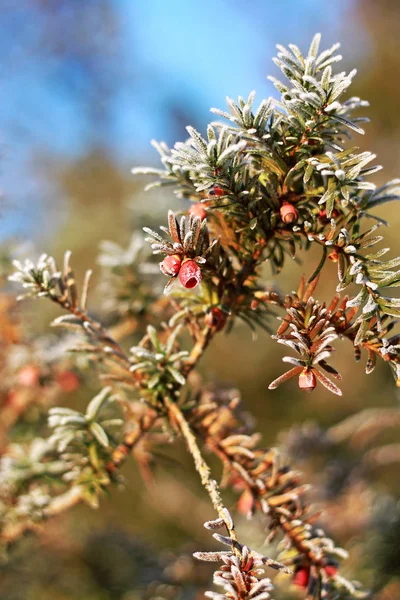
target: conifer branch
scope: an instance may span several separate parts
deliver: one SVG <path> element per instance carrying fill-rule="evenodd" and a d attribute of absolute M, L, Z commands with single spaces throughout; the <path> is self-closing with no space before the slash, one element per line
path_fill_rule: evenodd
<path fill-rule="evenodd" d="M 229 112 L 213 110 L 228 123 L 210 123 L 205 137 L 188 126 L 189 139 L 169 149 L 164 143 L 154 143 L 165 169 L 145 169 L 140 172 L 158 177 L 153 185 L 173 185 L 178 196 L 193 203 L 179 219 L 171 210 L 157 232 L 145 227 L 153 255 L 161 256 L 159 280 L 166 276 L 164 292 L 171 300 L 160 327 L 149 324 L 140 342 L 127 353 L 86 310 L 90 273 L 86 275 L 80 297 L 67 253 L 62 271 L 57 269 L 54 259 L 43 255 L 37 264 L 14 262 L 17 270 L 11 279 L 20 283 L 31 297 L 47 297 L 68 312 L 52 324 L 86 332 L 89 342 L 75 349 L 95 359 L 105 372 L 103 381 L 129 390 L 133 397 L 139 397 L 147 408 L 135 431 L 122 441 L 123 425 L 119 416 L 106 417 L 106 409 L 117 410 L 119 404 L 107 388 L 91 401 L 84 414 L 60 408 L 52 409 L 50 420 L 54 456 L 47 462 L 48 448 L 41 453 L 43 469 L 52 469 L 58 477 L 70 476 L 75 483 L 62 499 L 29 496 L 25 501 L 41 514 L 79 501 L 80 489 L 94 501 L 136 442 L 142 427 L 149 431 L 160 418 L 180 432 L 194 460 L 194 464 L 219 516 L 207 525 L 211 528 L 225 527 L 229 536 L 214 534 L 217 540 L 231 548 L 226 552 L 197 553 L 200 559 L 224 563 L 213 577 L 224 593 L 207 593 L 216 600 L 268 600 L 271 587 L 268 577 L 257 581 L 257 569 L 262 565 L 285 570 L 281 565 L 254 552 L 237 541 L 232 518 L 224 505 L 197 440 L 201 439 L 221 460 L 224 467 L 223 484 L 239 483 L 250 512 L 260 510 L 268 520 L 272 536 L 280 532 L 284 543 L 283 559 L 295 569 L 293 581 L 312 600 L 366 597 L 359 585 L 340 577 L 336 560 L 345 556 L 317 525 L 306 497 L 307 489 L 296 472 L 278 463 L 277 452 L 258 448 L 258 438 L 236 420 L 232 405 L 202 405 L 200 401 L 183 410 L 181 400 L 188 378 L 218 331 L 228 331 L 239 318 L 251 327 L 269 329 L 274 306 L 285 313 L 274 339 L 297 355 L 282 358 L 291 367 L 270 384 L 270 390 L 297 376 L 300 390 L 312 392 L 319 383 L 337 396 L 342 392 L 330 378 L 342 378 L 329 361 L 338 338 L 350 340 L 358 361 L 362 348 L 367 351 L 366 374 L 371 373 L 379 357 L 390 365 L 398 386 L 400 379 L 400 336 L 389 335 L 400 316 L 400 300 L 386 294 L 386 288 L 400 286 L 400 258 L 384 259 L 388 249 L 370 250 L 384 238 L 374 233 L 383 222 L 369 213 L 371 209 L 399 197 L 399 179 L 378 188 L 368 179 L 381 168 L 373 163 L 376 156 L 348 144 L 352 134 L 365 134 L 360 124 L 367 120 L 353 112 L 368 105 L 358 98 L 342 99 L 357 72 L 332 72 L 340 57 L 337 44 L 319 54 L 320 36 L 316 34 L 305 56 L 293 43 L 287 49 L 279 45 L 275 62 L 287 81 L 270 78 L 281 95 L 279 102 L 267 98 L 254 110 L 255 94 L 228 100 Z M 127 252 L 109 243 L 100 261 L 113 281 L 128 270 L 138 296 L 126 303 L 126 286 L 115 283 L 118 313 L 136 317 L 141 311 L 150 319 L 158 314 L 159 300 L 146 285 L 145 272 L 133 264 L 143 258 L 142 245 L 133 240 Z M 266 261 L 275 275 L 285 267 L 289 257 L 296 258 L 317 243 L 321 250 L 319 262 L 307 280 L 303 277 L 296 293 L 284 294 L 263 284 L 261 267 Z M 337 295 L 324 303 L 313 298 L 316 284 L 330 262 L 337 265 Z M 181 346 L 180 334 L 186 328 L 193 341 L 188 351 Z M 354 295 L 342 295 L 352 283 L 358 289 Z M 36 472 L 27 470 L 28 483 Z"/>

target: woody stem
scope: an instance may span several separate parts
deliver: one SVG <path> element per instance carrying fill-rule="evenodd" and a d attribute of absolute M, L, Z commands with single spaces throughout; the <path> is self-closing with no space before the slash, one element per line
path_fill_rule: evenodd
<path fill-rule="evenodd" d="M 232 543 L 232 551 L 239 556 L 241 555 L 240 549 L 234 527 L 227 510 L 223 503 L 217 482 L 212 478 L 210 468 L 204 459 L 202 455 L 194 433 L 178 405 L 167 397 L 164 401 L 169 412 L 171 421 L 175 423 L 186 442 L 189 451 L 192 456 L 195 467 L 200 476 L 201 482 L 207 491 L 214 507 L 218 515 L 225 525 Z"/>

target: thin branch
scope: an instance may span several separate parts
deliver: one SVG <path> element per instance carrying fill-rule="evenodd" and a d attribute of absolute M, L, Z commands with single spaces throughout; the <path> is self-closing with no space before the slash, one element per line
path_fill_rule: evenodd
<path fill-rule="evenodd" d="M 211 476 L 211 472 L 209 467 L 202 455 L 195 436 L 190 426 L 178 405 L 166 397 L 164 400 L 169 412 L 171 420 L 176 423 L 180 431 L 186 442 L 188 449 L 192 456 L 194 461 L 195 467 L 200 476 L 201 481 L 208 493 L 212 503 L 220 519 L 222 519 L 228 531 L 232 544 L 232 551 L 240 556 L 240 549 L 237 543 L 237 538 L 232 520 L 222 500 L 217 483 Z"/>

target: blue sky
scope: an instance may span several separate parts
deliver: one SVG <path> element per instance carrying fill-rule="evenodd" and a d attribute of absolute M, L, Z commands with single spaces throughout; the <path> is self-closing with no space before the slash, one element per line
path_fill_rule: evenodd
<path fill-rule="evenodd" d="M 134 100 L 132 107 L 138 108 L 142 122 L 137 127 L 135 111 L 122 111 L 120 124 L 122 138 L 125 127 L 138 133 L 140 144 L 151 138 L 170 135 L 168 124 L 163 118 L 162 104 L 165 94 L 178 95 L 182 89 L 184 97 L 189 92 L 196 97 L 196 109 L 199 113 L 199 120 L 205 125 L 209 117 L 209 106 L 223 107 L 225 96 L 247 95 L 253 89 L 257 89 L 260 98 L 273 92 L 273 87 L 265 78 L 275 68 L 271 59 L 275 52 L 275 44 L 292 42 L 306 46 L 315 32 L 322 31 L 324 35 L 324 44 L 329 45 L 337 41 L 341 24 L 350 2 L 324 3 L 314 0 L 241 1 L 217 0 L 204 0 L 200 3 L 177 0 L 153 0 L 148 2 L 128 3 L 117 3 L 124 18 L 124 49 L 128 55 L 132 47 L 138 49 L 140 60 L 139 71 L 154 73 L 154 78 L 145 79 L 145 85 L 139 90 L 126 90 L 128 96 L 133 93 Z M 131 26 L 134 22 L 139 25 L 137 29 Z"/>
<path fill-rule="evenodd" d="M 23 0 L 16 6 L 9 0 L 9 9 L 0 13 L 2 64 L 0 68 L 0 138 L 3 150 L 1 185 L 4 195 L 0 231 L 0 239 L 11 234 L 34 234 L 46 199 L 59 194 L 54 182 L 46 180 L 43 157 L 73 160 L 84 154 L 96 144 L 106 148 L 120 168 L 128 170 L 132 164 L 157 160 L 149 144 L 151 138 L 164 139 L 170 143 L 184 134 L 183 124 L 178 120 L 187 117 L 197 127 L 205 129 L 211 106 L 224 107 L 225 96 L 247 95 L 254 88 L 260 99 L 274 92 L 265 76 L 275 70 L 272 60 L 276 43 L 293 42 L 305 48 L 316 31 L 323 32 L 323 45 L 328 46 L 339 39 L 352 0 L 325 3 L 318 0 L 205 0 L 201 2 L 176 0 L 88 0 L 80 23 L 80 0 L 63 0 L 59 16 L 53 21 L 33 8 L 28 0 Z M 107 5 L 116 23 L 114 38 L 103 43 L 96 20 L 100 4 Z M 87 58 L 81 51 L 86 34 L 93 54 Z M 74 47 L 74 33 L 81 32 L 78 45 Z M 103 93 L 109 94 L 107 106 L 102 105 Z M 54 39 L 48 41 L 49 27 Z"/>

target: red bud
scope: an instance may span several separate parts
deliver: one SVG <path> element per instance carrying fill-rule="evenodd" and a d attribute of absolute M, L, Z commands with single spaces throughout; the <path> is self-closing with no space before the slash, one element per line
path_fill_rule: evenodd
<path fill-rule="evenodd" d="M 202 203 L 198 203 L 191 205 L 189 209 L 188 210 L 188 214 L 195 217 L 199 217 L 202 221 L 207 217 L 207 212 L 204 207 Z"/>
<path fill-rule="evenodd" d="M 172 277 L 178 275 L 179 271 L 181 267 L 181 259 L 179 255 L 173 254 L 175 255 L 170 255 L 165 258 L 160 264 L 160 269 L 162 272 L 164 274 Z"/>
<path fill-rule="evenodd" d="M 205 322 L 207 326 L 211 328 L 215 328 L 216 331 L 220 331 L 224 327 L 226 323 L 227 317 L 226 313 L 221 310 L 220 308 L 216 307 L 212 307 L 210 311 L 206 314 L 205 318 Z"/>
<path fill-rule="evenodd" d="M 334 565 L 327 565 L 324 569 L 328 577 L 334 577 L 338 572 L 338 570 L 336 566 Z"/>
<path fill-rule="evenodd" d="M 9 391 L 6 397 L 5 401 L 5 405 L 11 405 L 15 404 L 18 399 L 18 394 L 14 391 Z"/>
<path fill-rule="evenodd" d="M 293 579 L 293 584 L 297 586 L 302 588 L 306 588 L 308 586 L 309 578 L 309 570 L 303 567 L 296 571 L 295 575 Z"/>
<path fill-rule="evenodd" d="M 339 257 L 338 253 L 336 249 L 334 249 L 328 256 L 329 260 L 330 260 L 335 263 L 338 262 Z"/>
<path fill-rule="evenodd" d="M 56 380 L 59 385 L 64 392 L 72 392 L 76 390 L 79 386 L 79 380 L 78 376 L 74 372 L 70 370 L 66 370 L 61 372 L 57 375 Z"/>
<path fill-rule="evenodd" d="M 237 507 L 239 513 L 248 516 L 252 511 L 255 503 L 253 495 L 249 490 L 245 490 L 241 495 L 238 500 Z"/>
<path fill-rule="evenodd" d="M 327 216 L 326 210 L 325 208 L 319 210 L 319 218 L 323 221 L 327 222 L 331 220 Z M 339 212 L 335 209 L 333 209 L 332 213 L 331 218 L 336 218 L 338 215 L 339 217 Z"/>
<path fill-rule="evenodd" d="M 289 224 L 297 220 L 298 217 L 298 213 L 296 209 L 292 204 L 288 203 L 285 203 L 281 206 L 280 211 L 280 215 L 282 220 L 285 224 Z"/>
<path fill-rule="evenodd" d="M 188 289 L 192 289 L 196 287 L 200 283 L 202 279 L 202 275 L 201 270 L 198 264 L 190 259 L 184 262 L 181 267 L 179 271 L 179 277 L 180 281 L 184 287 Z"/>
<path fill-rule="evenodd" d="M 252 310 L 256 310 L 258 307 L 260 303 L 260 300 L 259 300 L 255 298 L 251 302 L 251 308 Z"/>
<path fill-rule="evenodd" d="M 35 365 L 26 365 L 18 372 L 17 379 L 18 382 L 21 386 L 32 387 L 36 386 L 39 382 L 40 374 L 40 368 Z"/>
<path fill-rule="evenodd" d="M 220 187 L 216 185 L 214 185 L 209 192 L 208 191 L 209 196 L 222 196 L 226 195 L 226 191 L 225 191 Z"/>
<path fill-rule="evenodd" d="M 317 383 L 315 374 L 309 369 L 304 369 L 299 376 L 298 384 L 300 389 L 305 392 L 312 392 L 315 388 Z"/>

